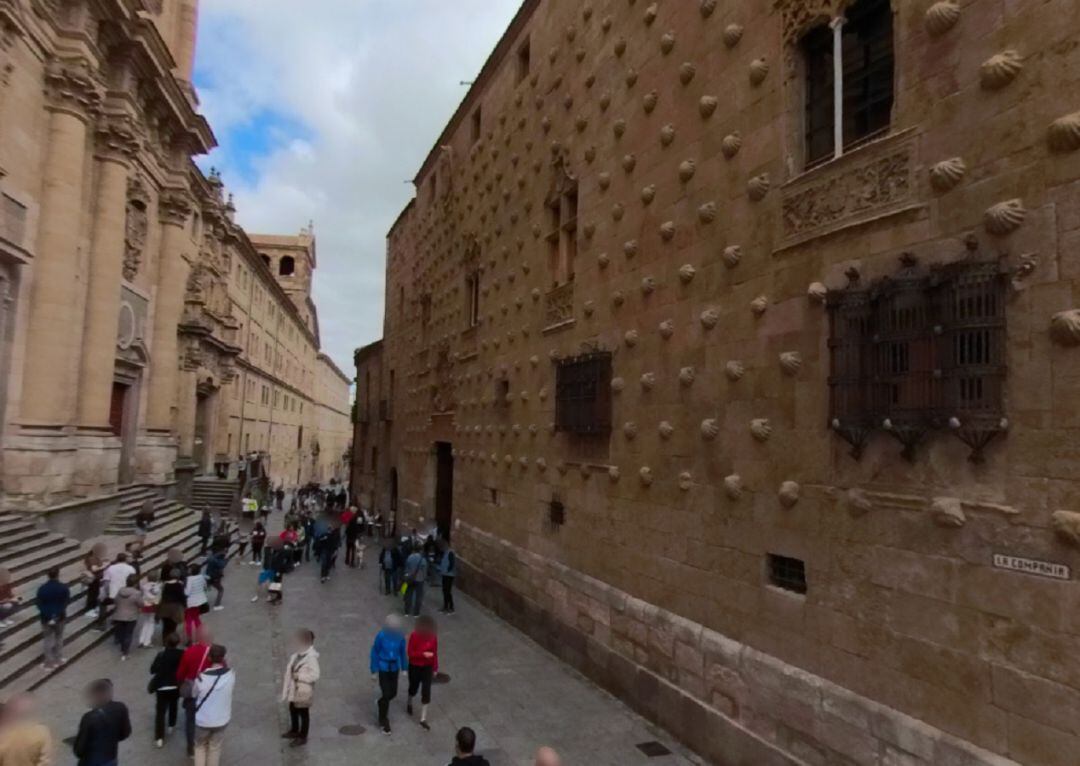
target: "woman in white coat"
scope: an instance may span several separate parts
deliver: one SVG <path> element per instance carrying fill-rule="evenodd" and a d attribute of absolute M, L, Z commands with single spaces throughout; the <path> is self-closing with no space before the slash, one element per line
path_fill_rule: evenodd
<path fill-rule="evenodd" d="M 320 677 L 319 655 L 314 646 L 315 635 L 310 629 L 299 630 L 295 638 L 297 649 L 290 657 L 284 676 L 282 699 L 289 707 L 291 726 L 289 731 L 284 734 L 283 738 L 291 740 L 291 746 L 296 747 L 306 745 L 310 727 L 310 709 L 313 702 L 314 688 Z"/>

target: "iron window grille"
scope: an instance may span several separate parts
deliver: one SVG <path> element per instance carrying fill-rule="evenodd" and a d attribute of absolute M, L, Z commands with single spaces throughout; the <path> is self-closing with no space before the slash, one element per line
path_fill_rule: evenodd
<path fill-rule="evenodd" d="M 804 595 L 808 592 L 805 562 L 798 559 L 775 554 L 767 554 L 767 562 L 769 583 L 773 586 Z"/>
<path fill-rule="evenodd" d="M 971 460 L 981 462 L 985 446 L 1009 427 L 1004 411 L 1007 273 L 997 261 L 975 260 L 972 242 L 968 259 L 921 272 L 913 255 L 904 254 L 900 273 L 863 289 L 856 273 L 849 273 L 849 288 L 829 293 L 830 335 L 830 427 L 852 446 L 853 457 L 859 458 L 870 435 L 880 428 L 895 437 L 903 446 L 902 456 L 912 460 L 917 446 L 933 431 L 949 430 L 972 448 Z"/>
<path fill-rule="evenodd" d="M 565 507 L 559 498 L 555 497 L 548 502 L 548 523 L 549 527 L 552 531 L 556 531 L 565 524 Z"/>
<path fill-rule="evenodd" d="M 556 407 L 555 416 L 556 430 L 570 434 L 587 435 L 607 434 L 611 431 L 612 409 L 610 385 L 612 374 L 612 356 L 610 352 L 593 352 L 559 360 L 556 367 Z"/>

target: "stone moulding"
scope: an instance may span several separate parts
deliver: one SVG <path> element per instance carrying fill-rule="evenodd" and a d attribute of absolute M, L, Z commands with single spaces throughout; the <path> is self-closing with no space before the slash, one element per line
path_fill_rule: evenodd
<path fill-rule="evenodd" d="M 813 169 L 787 182 L 780 189 L 783 238 L 776 252 L 846 229 L 925 207 L 918 199 L 915 171 L 918 165 L 918 146 L 916 129 L 911 129 L 869 143 L 835 160 Z"/>
<path fill-rule="evenodd" d="M 1059 345 L 1066 347 L 1073 347 L 1080 346 L 1080 309 L 1071 309 L 1056 313 L 1051 319 L 1049 332 L 1052 340 Z"/>

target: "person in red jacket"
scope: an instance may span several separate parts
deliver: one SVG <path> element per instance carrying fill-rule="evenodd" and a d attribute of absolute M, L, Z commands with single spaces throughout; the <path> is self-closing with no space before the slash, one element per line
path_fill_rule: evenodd
<path fill-rule="evenodd" d="M 202 672 L 210 666 L 209 655 L 213 640 L 209 629 L 204 624 L 196 631 L 196 641 L 185 650 L 178 665 L 176 680 L 179 687 L 185 714 L 185 730 L 189 757 L 194 755 L 196 701 L 189 691 L 194 688 L 194 682 Z"/>
<path fill-rule="evenodd" d="M 434 676 L 438 671 L 438 644 L 435 621 L 429 616 L 425 615 L 417 619 L 415 628 L 407 640 L 408 674 L 408 694 L 407 711 L 409 715 L 413 715 L 413 699 L 419 690 L 421 694 L 421 708 L 420 725 L 426 730 L 430 730 L 427 720 L 428 707 L 431 701 L 431 689 Z"/>

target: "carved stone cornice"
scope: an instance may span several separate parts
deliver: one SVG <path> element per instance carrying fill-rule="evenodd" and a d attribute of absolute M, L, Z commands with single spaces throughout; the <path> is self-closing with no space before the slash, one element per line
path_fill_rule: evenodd
<path fill-rule="evenodd" d="M 142 132 L 133 118 L 128 115 L 104 115 L 97 122 L 95 129 L 95 156 L 107 160 L 128 164 L 140 149 L 143 143 Z"/>
<path fill-rule="evenodd" d="M 159 197 L 158 202 L 159 219 L 162 223 L 178 226 L 184 226 L 192 212 L 194 208 L 194 203 L 188 191 L 174 190 L 164 191 Z"/>
<path fill-rule="evenodd" d="M 104 95 L 104 88 L 92 66 L 84 59 L 57 60 L 49 61 L 46 69 L 44 79 L 46 106 L 51 111 L 65 112 L 86 121 L 100 109 Z"/>
<path fill-rule="evenodd" d="M 782 24 L 783 38 L 786 43 L 793 43 L 815 24 L 835 18 L 845 5 L 845 0 L 774 0 L 774 9 L 780 12 Z"/>

